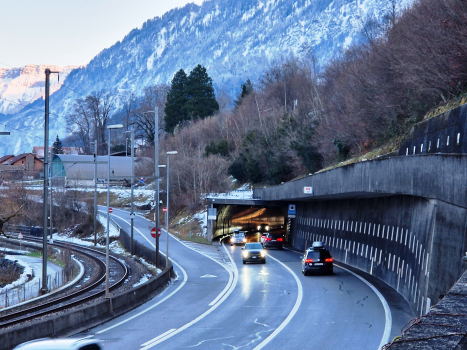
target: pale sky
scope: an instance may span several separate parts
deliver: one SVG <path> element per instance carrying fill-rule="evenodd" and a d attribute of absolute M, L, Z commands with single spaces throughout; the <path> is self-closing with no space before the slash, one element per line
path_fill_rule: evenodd
<path fill-rule="evenodd" d="M 0 0 L 0 68 L 20 67 L 27 64 L 74 65 L 85 65 L 95 56 L 104 49 L 123 39 L 132 29 L 140 27 L 146 20 L 162 15 L 171 9 L 193 2 L 200 5 L 204 0 Z"/>

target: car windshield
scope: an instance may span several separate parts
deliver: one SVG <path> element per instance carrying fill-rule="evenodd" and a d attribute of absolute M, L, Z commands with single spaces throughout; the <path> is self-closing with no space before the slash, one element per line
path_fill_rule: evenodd
<path fill-rule="evenodd" d="M 249 243 L 245 245 L 245 249 L 259 249 L 261 250 L 263 248 L 261 243 Z"/>

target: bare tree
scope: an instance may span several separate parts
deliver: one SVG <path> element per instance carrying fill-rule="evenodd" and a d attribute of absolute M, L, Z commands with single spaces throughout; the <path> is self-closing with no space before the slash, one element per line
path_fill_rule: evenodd
<path fill-rule="evenodd" d="M 69 117 L 67 123 L 67 127 L 69 131 L 75 134 L 75 140 L 81 144 L 84 150 L 85 154 L 90 154 L 91 150 L 90 141 L 97 139 L 98 143 L 98 154 L 105 154 L 106 146 L 105 141 L 107 124 L 111 117 L 114 109 L 115 95 L 110 92 L 101 90 L 97 92 L 93 92 L 84 99 L 80 99 L 76 100 L 73 106 L 73 112 Z"/>

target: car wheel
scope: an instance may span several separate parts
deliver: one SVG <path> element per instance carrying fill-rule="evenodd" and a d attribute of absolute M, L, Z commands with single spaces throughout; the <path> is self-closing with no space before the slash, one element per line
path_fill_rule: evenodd
<path fill-rule="evenodd" d="M 262 262 L 262 264 L 265 264 L 266 262 L 265 258 Z"/>
<path fill-rule="evenodd" d="M 246 264 L 246 261 L 243 261 L 243 264 Z"/>

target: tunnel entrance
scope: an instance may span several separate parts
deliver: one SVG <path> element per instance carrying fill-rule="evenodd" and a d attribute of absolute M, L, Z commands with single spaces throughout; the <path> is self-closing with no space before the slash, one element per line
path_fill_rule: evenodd
<path fill-rule="evenodd" d="M 261 206 L 239 205 L 221 205 L 217 207 L 217 219 L 214 223 L 213 228 L 213 239 L 217 240 L 224 236 L 232 234 L 236 228 L 240 231 L 244 231 L 248 241 L 255 242 L 259 242 L 261 235 L 264 231 L 279 232 L 286 234 L 286 226 L 284 208 L 280 206 Z"/>

